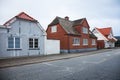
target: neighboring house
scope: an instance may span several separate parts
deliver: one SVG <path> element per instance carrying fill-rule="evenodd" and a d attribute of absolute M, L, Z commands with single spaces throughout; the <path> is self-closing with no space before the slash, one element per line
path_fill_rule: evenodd
<path fill-rule="evenodd" d="M 37 20 L 31 17 L 25 13 L 23 12 L 21 12 L 21 13 L 17 15 L 8 21 L 2 26 L 0 26 L 0 57 L 11 57 L 22 56 L 39 55 L 43 55 L 47 52 L 45 52 L 45 47 L 46 33 L 44 29 L 42 27 Z"/>
<path fill-rule="evenodd" d="M 87 18 L 83 18 L 78 20 L 71 21 L 70 22 L 69 17 L 62 18 L 58 17 L 56 17 L 48 26 L 47 31 L 46 29 L 47 34 L 47 38 L 50 39 L 60 40 L 60 49 L 61 53 L 65 53 L 78 52 L 87 51 L 94 50 L 98 49 L 95 47 L 97 47 L 96 42 L 97 38 L 94 36 L 90 30 L 90 27 L 86 19 Z"/>
<path fill-rule="evenodd" d="M 115 47 L 115 43 L 117 40 L 113 35 L 112 28 L 110 27 L 106 27 L 108 28 L 94 28 L 93 31 L 92 31 L 97 38 L 97 40 L 104 40 L 104 48 L 111 48 Z"/>
<path fill-rule="evenodd" d="M 115 43 L 115 47 L 120 47 L 120 36 L 114 36 L 117 40 Z"/>

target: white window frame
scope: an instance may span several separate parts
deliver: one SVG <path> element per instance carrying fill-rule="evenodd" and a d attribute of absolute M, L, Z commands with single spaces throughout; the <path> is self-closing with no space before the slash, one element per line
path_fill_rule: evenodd
<path fill-rule="evenodd" d="M 88 39 L 83 39 L 83 45 L 88 45 Z"/>
<path fill-rule="evenodd" d="M 73 46 L 79 46 L 80 44 L 80 38 L 74 37 L 73 36 L 72 42 Z"/>
<path fill-rule="evenodd" d="M 92 45 L 96 45 L 96 40 L 94 39 L 92 39 Z"/>
<path fill-rule="evenodd" d="M 38 49 L 39 47 L 39 39 L 37 38 L 30 38 L 29 39 L 29 49 Z M 34 40 L 32 42 L 32 47 L 30 47 L 31 46 L 30 41 L 30 39 Z M 37 41 L 37 47 L 35 47 L 36 45 L 35 44 L 35 40 L 37 39 L 38 43 Z"/>
<path fill-rule="evenodd" d="M 84 34 L 88 34 L 88 28 L 84 27 L 82 27 L 82 31 Z"/>
<path fill-rule="evenodd" d="M 20 37 L 8 37 L 8 49 L 20 49 L 21 47 L 21 40 Z M 9 45 L 9 38 L 13 38 L 13 48 L 10 48 Z M 19 45 L 20 47 L 18 48 L 16 48 L 16 38 L 19 38 Z"/>
<path fill-rule="evenodd" d="M 53 33 L 57 32 L 57 26 L 52 26 L 51 29 L 51 33 Z"/>

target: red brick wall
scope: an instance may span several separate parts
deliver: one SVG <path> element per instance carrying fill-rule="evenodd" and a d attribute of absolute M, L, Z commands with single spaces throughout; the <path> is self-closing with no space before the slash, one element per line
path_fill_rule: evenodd
<path fill-rule="evenodd" d="M 103 49 L 104 47 L 104 40 L 97 40 L 97 48 L 99 49 Z"/>
<path fill-rule="evenodd" d="M 47 31 L 47 38 L 50 39 L 55 39 L 60 40 L 60 48 L 63 49 L 67 49 L 68 47 L 68 38 L 66 34 L 67 34 L 62 27 L 58 24 L 57 26 L 56 24 L 57 28 L 57 32 L 53 33 L 51 33 L 51 27 L 53 26 L 50 26 L 48 27 L 46 33 Z"/>

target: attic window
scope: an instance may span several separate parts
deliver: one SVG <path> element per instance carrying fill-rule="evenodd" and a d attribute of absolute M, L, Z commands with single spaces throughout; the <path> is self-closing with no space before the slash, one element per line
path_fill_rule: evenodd
<path fill-rule="evenodd" d="M 52 26 L 51 29 L 51 33 L 57 32 L 57 26 Z"/>
<path fill-rule="evenodd" d="M 83 26 L 82 31 L 83 33 L 88 34 L 88 29 L 84 27 Z"/>

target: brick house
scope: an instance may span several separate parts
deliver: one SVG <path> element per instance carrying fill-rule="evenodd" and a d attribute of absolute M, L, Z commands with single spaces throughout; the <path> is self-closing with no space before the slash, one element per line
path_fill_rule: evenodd
<path fill-rule="evenodd" d="M 92 35 L 94 34 L 90 31 L 90 27 L 86 19 L 87 18 L 84 18 L 72 21 L 69 20 L 69 17 L 62 18 L 58 17 L 56 17 L 48 26 L 47 31 L 46 29 L 47 34 L 47 38 L 49 39 L 53 39 L 60 40 L 60 49 L 61 53 L 65 53 L 78 52 L 87 51 L 94 50 L 98 49 L 96 48 L 97 46 L 96 41 L 97 39 L 95 35 Z"/>
<path fill-rule="evenodd" d="M 92 31 L 97 38 L 98 41 L 103 40 L 104 42 L 103 44 L 104 44 L 104 48 L 112 48 L 115 47 L 115 43 L 118 40 L 113 36 L 112 28 L 111 27 L 106 27 L 106 28 L 94 28 L 93 31 Z M 98 44 L 98 45 L 100 45 Z M 99 46 L 98 47 L 99 47 Z"/>

